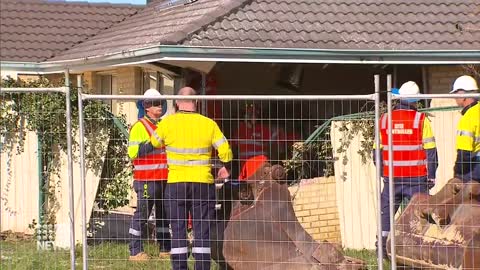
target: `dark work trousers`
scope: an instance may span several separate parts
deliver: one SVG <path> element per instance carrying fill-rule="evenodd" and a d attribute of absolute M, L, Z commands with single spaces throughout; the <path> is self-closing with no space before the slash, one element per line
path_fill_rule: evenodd
<path fill-rule="evenodd" d="M 399 178 L 394 178 L 394 213 L 396 213 L 401 204 L 405 199 L 409 201 L 415 193 L 420 193 L 429 194 L 429 185 L 427 181 L 427 176 L 423 177 L 417 177 L 409 178 L 405 177 Z M 389 179 L 385 177 L 383 181 L 384 181 L 384 186 L 381 195 L 381 209 L 382 233 L 382 237 L 383 249 L 384 257 L 386 254 L 386 243 L 388 235 L 390 231 L 390 214 L 389 207 L 390 209 L 389 192 Z"/>
<path fill-rule="evenodd" d="M 172 265 L 174 270 L 187 270 L 188 249 L 187 232 L 187 220 L 189 212 L 192 217 L 194 240 L 192 251 L 195 261 L 195 270 L 209 270 L 211 263 L 210 227 L 215 215 L 215 188 L 214 184 L 193 183 L 171 183 L 167 184 L 166 193 L 165 192 L 167 213 L 171 224 L 172 230 L 172 242 L 171 257 Z"/>
<path fill-rule="evenodd" d="M 130 247 L 130 255 L 135 255 L 143 251 L 142 236 L 148 239 L 148 234 L 147 222 L 154 205 L 155 207 L 155 214 L 156 236 L 160 251 L 165 252 L 170 252 L 171 238 L 169 228 L 169 224 L 164 206 L 164 193 L 166 185 L 166 181 L 137 181 L 135 180 L 133 184 L 134 189 L 137 194 L 137 207 L 134 214 L 129 231 L 131 236 Z"/>

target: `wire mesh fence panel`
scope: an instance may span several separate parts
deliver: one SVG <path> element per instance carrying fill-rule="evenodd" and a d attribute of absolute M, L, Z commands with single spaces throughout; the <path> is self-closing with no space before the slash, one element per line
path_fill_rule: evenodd
<path fill-rule="evenodd" d="M 395 233 L 388 233 L 388 253 L 397 264 L 420 269 L 480 269 L 480 196 L 480 112 L 478 102 L 480 94 L 459 89 L 455 95 L 402 95 L 402 92 L 389 95 L 392 105 L 389 111 L 390 117 L 382 118 L 382 137 L 388 137 L 389 141 L 383 140 L 384 188 L 381 201 L 382 210 L 390 214 L 383 216 L 384 226 L 381 231 L 390 231 L 390 217 L 395 216 L 395 220 L 391 227 Z"/>
<path fill-rule="evenodd" d="M 131 107 L 140 99 L 145 115 L 138 119 L 136 109 L 122 111 L 124 115 L 111 115 L 107 118 L 95 119 L 84 112 L 84 135 L 90 134 L 95 141 L 95 151 L 103 154 L 89 161 L 99 165 L 99 172 L 89 174 L 86 167 L 85 181 L 99 187 L 91 194 L 86 188 L 85 197 L 88 222 L 88 264 L 92 267 L 112 267 L 119 268 L 141 265 L 147 269 L 160 268 L 184 269 L 185 265 L 216 269 L 310 269 L 314 267 L 345 267 L 377 269 L 377 262 L 375 248 L 378 208 L 375 170 L 372 161 L 375 116 L 373 95 L 355 96 L 195 96 L 117 96 L 81 95 L 85 105 L 102 100 L 113 100 L 112 105 Z M 167 99 L 176 106 L 165 113 L 162 109 Z M 90 150 L 85 149 L 85 158 Z"/>
<path fill-rule="evenodd" d="M 69 269 L 74 263 L 74 255 L 70 198 L 71 192 L 70 169 L 67 157 L 71 149 L 70 141 L 66 141 L 71 127 L 68 123 L 71 109 L 66 107 L 66 98 L 68 98 L 68 88 L 58 87 L 43 79 L 27 82 L 10 79 L 2 79 L 0 95 L 0 119 L 1 175 L 0 187 L 1 193 L 0 216 L 0 269 Z"/>

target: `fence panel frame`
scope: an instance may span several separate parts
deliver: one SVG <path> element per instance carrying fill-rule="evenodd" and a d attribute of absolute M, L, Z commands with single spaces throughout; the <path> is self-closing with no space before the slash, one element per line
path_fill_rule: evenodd
<path fill-rule="evenodd" d="M 75 260 L 75 230 L 74 203 L 73 196 L 74 192 L 72 148 L 72 136 L 71 115 L 70 92 L 71 92 L 70 85 L 69 72 L 67 69 L 65 72 L 65 87 L 37 88 L 22 88 L 18 87 L 12 88 L 0 88 L 0 94 L 13 93 L 21 93 L 25 94 L 34 93 L 61 93 L 65 95 L 66 112 L 66 124 L 67 156 L 67 168 L 69 192 L 69 213 L 70 235 L 70 265 L 71 269 L 76 269 Z"/>

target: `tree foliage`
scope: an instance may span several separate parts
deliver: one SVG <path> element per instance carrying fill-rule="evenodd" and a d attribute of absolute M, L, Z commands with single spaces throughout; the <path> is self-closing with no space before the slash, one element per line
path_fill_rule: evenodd
<path fill-rule="evenodd" d="M 71 119 L 66 119 L 66 102 L 64 93 L 3 93 L 0 97 L 0 123 L 1 151 L 13 155 L 23 153 L 27 131 L 34 132 L 38 137 L 41 162 L 42 166 L 43 188 L 46 198 L 43 208 L 43 223 L 55 224 L 55 214 L 59 207 L 56 196 L 61 184 L 67 183 L 65 176 L 58 174 L 62 164 L 66 163 L 60 157 L 61 153 L 67 154 L 67 121 L 71 121 L 72 133 L 73 160 L 78 161 L 78 136 L 79 132 L 78 109 L 78 97 L 76 87 L 71 87 L 70 101 L 71 105 Z M 116 119 L 111 115 L 109 106 L 100 101 L 89 101 L 84 103 L 85 135 L 85 167 L 101 177 L 101 184 L 97 196 L 103 207 L 107 210 L 128 204 L 129 177 L 131 177 L 130 162 L 127 156 L 127 137 L 125 133 L 120 131 L 119 127 L 126 124 L 124 115 Z M 1 88 L 18 87 L 38 88 L 43 87 L 57 87 L 65 85 L 63 80 L 55 84 L 44 77 L 35 80 L 25 81 L 20 79 L 16 80 L 9 77 L 1 81 Z M 54 184 L 51 179 L 59 179 Z"/>

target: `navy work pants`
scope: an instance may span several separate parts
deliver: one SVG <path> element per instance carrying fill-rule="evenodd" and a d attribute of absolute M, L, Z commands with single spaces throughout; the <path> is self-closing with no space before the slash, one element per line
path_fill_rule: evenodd
<path fill-rule="evenodd" d="M 404 177 L 402 178 L 394 178 L 394 213 L 396 213 L 401 204 L 405 199 L 409 201 L 415 193 L 420 193 L 429 194 L 429 184 L 426 177 L 420 177 L 408 178 Z M 384 180 L 384 186 L 381 195 L 381 205 L 382 237 L 383 249 L 385 255 L 386 253 L 386 242 L 388 235 L 390 231 L 390 217 L 389 184 L 389 179 L 385 177 Z"/>
<path fill-rule="evenodd" d="M 192 251 L 195 261 L 195 270 L 209 270 L 211 263 L 210 227 L 215 215 L 215 188 L 214 184 L 193 183 L 168 183 L 165 194 L 167 201 L 167 212 L 172 228 L 172 240 L 171 257 L 172 265 L 174 270 L 187 270 L 188 249 L 187 232 L 187 224 L 188 214 L 191 214 L 193 226 L 194 241 Z"/>
<path fill-rule="evenodd" d="M 142 238 L 148 238 L 148 234 L 147 222 L 154 205 L 155 207 L 155 220 L 157 244 L 158 242 L 161 251 L 166 252 L 170 251 L 170 237 L 169 224 L 164 206 L 164 193 L 166 185 L 166 181 L 137 181 L 135 180 L 133 184 L 134 189 L 137 194 L 137 207 L 134 213 L 129 231 L 131 238 L 129 249 L 132 256 L 144 251 L 143 248 Z"/>

